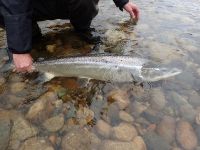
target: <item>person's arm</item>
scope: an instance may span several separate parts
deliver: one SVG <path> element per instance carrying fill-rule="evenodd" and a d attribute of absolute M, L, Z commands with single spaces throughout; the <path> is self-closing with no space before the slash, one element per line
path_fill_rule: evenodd
<path fill-rule="evenodd" d="M 18 71 L 25 71 L 29 70 L 32 65 L 32 58 L 29 54 L 32 48 L 32 9 L 31 0 L 1 0 L 2 4 L 1 14 L 3 15 L 4 19 L 5 27 L 7 35 L 7 39 L 8 47 L 9 51 L 13 54 L 13 59 L 15 66 Z"/>
<path fill-rule="evenodd" d="M 137 21 L 139 18 L 139 10 L 137 6 L 133 3 L 128 0 L 113 0 L 117 7 L 119 7 L 120 10 L 123 10 L 124 9 L 130 14 L 131 18 L 135 19 Z"/>

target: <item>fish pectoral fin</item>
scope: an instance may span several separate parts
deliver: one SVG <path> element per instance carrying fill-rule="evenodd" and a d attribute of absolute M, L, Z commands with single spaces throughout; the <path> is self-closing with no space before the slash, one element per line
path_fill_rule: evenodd
<path fill-rule="evenodd" d="M 43 74 L 43 81 L 45 82 L 49 81 L 55 77 L 56 76 L 52 73 L 46 72 Z"/>

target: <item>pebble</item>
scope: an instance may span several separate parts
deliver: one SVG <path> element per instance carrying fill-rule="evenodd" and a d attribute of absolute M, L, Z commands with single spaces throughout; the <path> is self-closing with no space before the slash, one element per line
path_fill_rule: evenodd
<path fill-rule="evenodd" d="M 191 91 L 189 97 L 188 101 L 193 107 L 197 107 L 200 106 L 200 98 L 199 94 L 195 91 Z"/>
<path fill-rule="evenodd" d="M 80 107 L 82 108 L 79 108 L 76 115 L 77 121 L 78 121 L 80 125 L 85 125 L 92 121 L 94 118 L 94 112 L 88 108 L 84 107 Z"/>
<path fill-rule="evenodd" d="M 158 111 L 151 109 L 153 108 L 149 108 L 145 110 L 141 115 L 141 117 L 145 118 L 145 119 L 151 123 L 156 124 L 159 122 L 162 117 L 159 113 L 160 112 L 156 112 Z"/>
<path fill-rule="evenodd" d="M 45 141 L 45 139 L 37 137 L 38 138 L 32 138 L 25 141 L 21 146 L 19 150 L 54 150 L 54 148 L 49 144 Z"/>
<path fill-rule="evenodd" d="M 109 45 L 117 45 L 118 42 L 122 40 L 126 39 L 125 33 L 122 31 L 118 31 L 113 29 L 111 30 L 106 31 L 105 35 L 106 39 L 106 44 Z"/>
<path fill-rule="evenodd" d="M 138 137 L 135 137 L 133 141 L 134 145 L 134 150 L 147 150 L 147 149 L 146 145 L 142 137 L 140 136 L 136 136 Z"/>
<path fill-rule="evenodd" d="M 158 135 L 154 132 L 147 132 L 147 133 L 143 135 L 143 138 L 146 144 L 148 150 L 160 150 L 162 147 L 162 150 L 171 150 L 171 146 L 160 136 Z"/>
<path fill-rule="evenodd" d="M 149 106 L 142 103 L 135 101 L 134 101 L 132 105 L 132 109 L 133 113 L 132 114 L 136 117 L 140 116 L 145 110 L 147 110 L 148 107 Z"/>
<path fill-rule="evenodd" d="M 107 99 L 108 97 L 108 101 L 112 103 L 112 102 L 116 102 L 121 110 L 125 109 L 130 104 L 130 100 L 129 100 L 127 92 L 120 90 L 114 90 L 109 93 Z"/>
<path fill-rule="evenodd" d="M 179 106 L 188 104 L 188 103 L 185 97 L 182 96 L 175 92 L 171 92 L 170 95 L 170 97 L 175 104 Z"/>
<path fill-rule="evenodd" d="M 102 120 L 98 120 L 96 126 L 97 133 L 102 136 L 106 138 L 109 138 L 112 130 L 112 128 L 109 124 Z"/>
<path fill-rule="evenodd" d="M 30 108 L 27 114 L 26 113 L 26 118 L 32 121 L 37 121 L 35 122 L 46 120 L 54 109 L 53 102 L 57 100 L 58 99 L 56 94 L 52 92 L 48 92 L 39 97 L 38 101 L 37 99 L 36 101 Z"/>
<path fill-rule="evenodd" d="M 47 45 L 46 48 L 49 53 L 53 53 L 54 52 L 56 48 L 56 44 L 51 44 L 53 45 Z"/>
<path fill-rule="evenodd" d="M 176 134 L 176 138 L 179 144 L 186 150 L 192 150 L 196 148 L 197 147 L 197 143 L 198 143 L 197 137 L 192 127 L 189 122 L 181 120 L 177 123 Z"/>
<path fill-rule="evenodd" d="M 23 82 L 16 82 L 18 83 L 13 83 L 9 86 L 11 86 L 10 89 L 13 94 L 15 94 L 21 92 L 25 89 L 26 84 Z"/>
<path fill-rule="evenodd" d="M 168 116 L 164 116 L 162 120 L 158 125 L 156 130 L 158 134 L 164 138 L 168 143 L 173 143 L 171 142 L 175 141 L 175 134 L 176 124 L 176 120 L 172 117 Z"/>
<path fill-rule="evenodd" d="M 120 119 L 123 121 L 131 123 L 135 120 L 134 119 L 131 115 L 124 111 L 120 111 L 119 114 Z"/>
<path fill-rule="evenodd" d="M 6 80 L 4 79 L 6 78 L 0 77 L 0 85 L 1 87 L 4 83 L 5 85 Z"/>
<path fill-rule="evenodd" d="M 50 142 L 54 145 L 56 145 L 57 140 L 57 136 L 55 135 L 50 135 L 48 139 L 49 139 Z"/>
<path fill-rule="evenodd" d="M 100 150 L 138 150 L 134 148 L 136 147 L 135 146 L 133 142 L 124 142 L 118 141 L 106 140 L 104 141 L 103 141 L 100 147 Z"/>
<path fill-rule="evenodd" d="M 56 132 L 60 130 L 64 125 L 64 115 L 62 114 L 48 119 L 43 123 L 43 126 L 50 132 Z"/>
<path fill-rule="evenodd" d="M 196 114 L 197 114 L 193 107 L 191 106 L 193 105 L 187 104 L 185 105 L 180 106 L 180 113 L 182 118 L 192 123 L 195 121 Z"/>
<path fill-rule="evenodd" d="M 116 139 L 122 141 L 130 141 L 134 139 L 132 138 L 134 138 L 138 135 L 137 131 L 135 127 L 127 123 L 120 123 L 118 126 L 114 127 L 113 128 L 113 132 L 112 136 Z"/>
<path fill-rule="evenodd" d="M 84 150 L 97 149 L 98 145 L 102 142 L 101 141 L 94 133 L 92 133 L 85 128 L 82 128 L 78 129 L 72 130 L 63 137 L 61 145 L 62 149 L 63 150 L 80 150 L 78 149 Z"/>
<path fill-rule="evenodd" d="M 5 117 L 4 119 L 4 117 L 0 117 L 0 150 L 6 150 L 8 146 L 10 138 L 11 126 L 11 121 L 10 119 Z"/>
<path fill-rule="evenodd" d="M 160 88 L 155 88 L 157 89 L 152 89 L 152 91 L 150 93 L 150 103 L 152 108 L 156 110 L 162 110 L 165 106 L 166 102 L 164 93 L 163 92 Z"/>

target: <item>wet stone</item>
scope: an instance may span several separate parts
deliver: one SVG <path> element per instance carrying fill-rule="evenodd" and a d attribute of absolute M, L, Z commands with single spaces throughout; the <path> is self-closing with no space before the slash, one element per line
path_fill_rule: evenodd
<path fill-rule="evenodd" d="M 99 138 L 93 133 L 92 133 L 85 128 L 79 129 L 72 130 L 63 137 L 61 145 L 62 149 L 63 150 L 79 150 L 81 147 L 81 150 L 97 149 L 98 146 L 101 142 Z"/>
<path fill-rule="evenodd" d="M 132 138 L 134 138 L 138 135 L 137 131 L 135 127 L 127 123 L 120 123 L 118 126 L 114 127 L 113 128 L 113 132 L 112 136 L 116 139 L 117 139 L 121 141 L 130 141 L 134 139 Z"/>
<path fill-rule="evenodd" d="M 175 136 L 176 122 L 174 118 L 169 116 L 164 116 L 162 120 L 158 125 L 156 130 L 158 134 L 164 138 L 164 139 L 170 143 L 174 141 L 175 141 Z"/>
<path fill-rule="evenodd" d="M 135 150 L 147 150 L 147 148 L 145 143 L 142 137 L 140 136 L 136 136 L 138 137 L 135 137 L 133 141 Z"/>
<path fill-rule="evenodd" d="M 76 116 L 77 120 L 78 121 L 80 125 L 85 125 L 92 121 L 94 117 L 94 112 L 88 108 L 84 107 L 81 107 L 77 112 Z"/>
<path fill-rule="evenodd" d="M 11 85 L 10 89 L 13 94 L 15 94 L 21 92 L 25 89 L 26 84 L 23 82 L 19 82 L 15 83 L 11 84 Z"/>
<path fill-rule="evenodd" d="M 125 33 L 121 31 L 113 30 L 109 30 L 105 33 L 106 39 L 106 44 L 109 45 L 115 45 L 120 41 L 126 39 Z"/>
<path fill-rule="evenodd" d="M 25 141 L 21 146 L 19 150 L 54 150 L 54 149 L 50 144 L 45 141 L 45 139 L 37 137 L 38 138 L 32 138 Z"/>
<path fill-rule="evenodd" d="M 165 141 L 165 139 L 158 135 L 154 132 L 149 132 L 145 134 L 144 133 L 143 138 L 147 146 L 147 149 L 150 150 L 160 150 L 158 149 L 162 148 L 162 150 L 171 150 L 171 146 Z"/>
<path fill-rule="evenodd" d="M 190 104 L 194 107 L 196 107 L 200 106 L 200 98 L 199 94 L 195 91 L 191 91 L 190 94 L 189 99 L 188 100 Z"/>
<path fill-rule="evenodd" d="M 163 92 L 160 88 L 156 88 L 158 89 L 153 89 L 150 93 L 150 103 L 152 108 L 156 110 L 160 110 L 164 108 L 166 103 L 165 96 Z"/>
<path fill-rule="evenodd" d="M 119 114 L 120 119 L 126 122 L 128 122 L 132 123 L 134 120 L 134 119 L 131 115 L 124 111 L 120 111 Z"/>
<path fill-rule="evenodd" d="M 96 125 L 96 129 L 98 134 L 104 137 L 109 138 L 112 131 L 112 129 L 110 125 L 104 121 L 102 120 L 98 120 Z"/>
<path fill-rule="evenodd" d="M 195 121 L 196 114 L 197 114 L 193 107 L 189 104 L 185 105 L 182 105 L 180 108 L 181 117 L 186 120 L 192 123 Z"/>
<path fill-rule="evenodd" d="M 185 97 L 182 96 L 175 92 L 171 92 L 170 95 L 171 100 L 178 106 L 179 106 L 183 105 L 188 104 L 188 103 Z"/>
<path fill-rule="evenodd" d="M 197 137 L 192 126 L 186 121 L 181 120 L 177 123 L 176 134 L 176 138 L 179 144 L 186 150 L 192 150 L 196 148 L 198 143 Z"/>
<path fill-rule="evenodd" d="M 136 150 L 135 147 L 134 143 L 132 142 L 126 142 L 116 141 L 107 140 L 103 141 L 100 147 L 100 150 Z"/>
<path fill-rule="evenodd" d="M 1 86 L 6 82 L 5 78 L 1 77 L 0 78 L 0 86 Z"/>
<path fill-rule="evenodd" d="M 53 102 L 57 100 L 58 99 L 56 94 L 52 92 L 48 92 L 39 97 L 38 101 L 37 99 L 36 101 L 30 108 L 27 114 L 26 113 L 26 118 L 32 121 L 42 121 L 49 117 L 52 112 L 53 112 L 55 105 L 54 107 Z"/>
<path fill-rule="evenodd" d="M 135 101 L 134 101 L 131 108 L 132 108 L 133 113 L 131 114 L 134 115 L 136 117 L 140 116 L 141 114 L 145 112 L 146 109 L 147 111 L 148 106 L 142 103 Z"/>
<path fill-rule="evenodd" d="M 43 123 L 43 126 L 50 132 L 56 132 L 61 129 L 64 125 L 64 114 L 63 116 L 62 114 L 48 119 Z"/>
<path fill-rule="evenodd" d="M 130 103 L 127 93 L 127 92 L 120 90 L 115 90 L 111 91 L 108 95 L 108 102 L 116 102 L 121 110 L 125 109 Z"/>
<path fill-rule="evenodd" d="M 7 150 L 10 138 L 10 134 L 11 128 L 12 127 L 11 120 L 8 118 L 0 118 L 0 150 Z"/>
<path fill-rule="evenodd" d="M 160 113 L 159 115 L 159 112 L 156 111 L 151 109 L 152 108 L 148 108 L 148 109 L 144 111 L 141 115 L 141 117 L 145 118 L 146 120 L 152 123 L 156 123 L 155 124 L 159 122 L 162 117 Z"/>

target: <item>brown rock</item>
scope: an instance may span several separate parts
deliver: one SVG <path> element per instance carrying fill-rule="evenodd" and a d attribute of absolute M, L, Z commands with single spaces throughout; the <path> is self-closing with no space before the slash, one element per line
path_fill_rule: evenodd
<path fill-rule="evenodd" d="M 38 138 L 39 137 L 35 138 L 32 138 L 25 141 L 22 145 L 19 150 L 54 150 L 54 148 L 47 143 L 43 138 Z"/>
<path fill-rule="evenodd" d="M 194 150 L 197 146 L 198 142 L 197 141 L 197 137 L 194 131 L 194 130 L 190 124 L 191 123 L 186 122 L 188 121 L 182 121 L 182 120 L 178 122 L 176 130 L 176 136 L 177 140 L 182 147 L 186 150 Z"/>
<path fill-rule="evenodd" d="M 64 114 L 63 116 L 62 114 L 48 119 L 43 123 L 43 126 L 50 132 L 56 132 L 62 128 L 64 124 Z"/>
<path fill-rule="evenodd" d="M 175 139 L 175 138 L 176 122 L 174 118 L 169 116 L 164 116 L 164 117 L 160 123 L 158 124 L 157 129 L 158 130 L 156 130 L 158 134 L 164 138 L 164 139 L 170 143 L 174 141 Z"/>
<path fill-rule="evenodd" d="M 53 101 L 56 101 L 58 99 L 56 94 L 53 92 L 48 92 L 43 95 L 41 96 L 40 97 L 30 108 L 27 114 L 26 113 L 26 118 L 32 121 L 42 121 L 49 117 L 51 113 L 54 109 L 55 106 L 53 105 Z"/>
<path fill-rule="evenodd" d="M 23 82 L 16 82 L 18 83 L 14 83 L 12 84 L 10 89 L 13 94 L 15 94 L 19 92 L 20 92 L 25 89 L 26 84 Z"/>
<path fill-rule="evenodd" d="M 120 123 L 118 126 L 114 127 L 113 128 L 113 137 L 121 141 L 130 141 L 134 139 L 132 138 L 134 138 L 138 135 L 137 131 L 134 126 L 131 125 L 127 123 Z"/>
<path fill-rule="evenodd" d="M 107 138 L 110 137 L 110 136 L 112 129 L 110 125 L 104 121 L 103 120 L 99 120 L 96 125 L 96 129 L 99 135 L 100 134 L 102 136 Z"/>
<path fill-rule="evenodd" d="M 135 150 L 147 150 L 146 144 L 145 143 L 142 137 L 138 136 L 134 138 L 133 142 L 135 147 L 134 146 Z"/>
<path fill-rule="evenodd" d="M 61 145 L 62 146 L 62 150 L 77 150 L 81 149 L 82 150 L 97 149 L 96 147 L 101 143 L 100 139 L 93 133 L 92 133 L 85 128 L 81 129 L 78 129 L 72 130 L 63 137 Z"/>
<path fill-rule="evenodd" d="M 120 109 L 124 109 L 128 106 L 130 102 L 128 97 L 127 92 L 120 90 L 115 90 L 111 91 L 108 95 L 108 101 L 112 103 L 112 102 L 116 102 L 118 105 Z"/>

